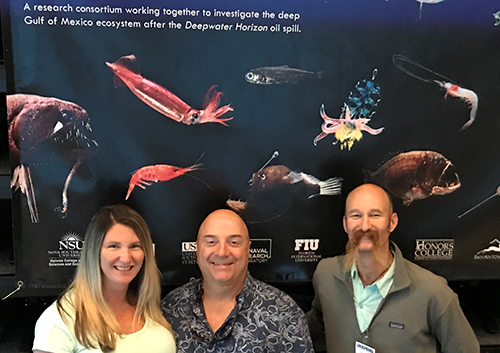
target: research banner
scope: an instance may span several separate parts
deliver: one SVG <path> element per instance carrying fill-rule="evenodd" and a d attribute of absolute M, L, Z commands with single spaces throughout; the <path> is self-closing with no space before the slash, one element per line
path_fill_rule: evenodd
<path fill-rule="evenodd" d="M 365 181 L 384 186 L 392 196 L 400 223 L 391 236 L 408 259 L 450 279 L 500 279 L 500 85 L 500 2 L 493 0 L 474 2 L 467 0 L 239 0 L 91 1 L 87 0 L 17 1 L 2 2 L 7 78 L 7 101 L 13 192 L 16 276 L 30 289 L 62 289 L 74 275 L 90 218 L 104 205 L 121 203 L 136 209 L 149 223 L 164 284 L 179 285 L 200 274 L 196 264 L 196 231 L 209 212 L 224 207 L 238 212 L 248 225 L 251 240 L 250 273 L 268 282 L 309 282 L 320 259 L 344 253 L 347 238 L 342 223 L 346 193 Z"/>

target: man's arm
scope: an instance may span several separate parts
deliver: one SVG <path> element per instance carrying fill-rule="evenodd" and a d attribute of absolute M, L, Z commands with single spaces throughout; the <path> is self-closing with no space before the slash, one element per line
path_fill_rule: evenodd
<path fill-rule="evenodd" d="M 440 343 L 441 345 L 441 351 L 444 353 L 480 353 L 480 347 L 477 339 L 460 306 L 457 294 L 453 294 L 453 298 L 448 304 L 440 316 L 434 320 L 431 326 L 431 330 Z"/>
<path fill-rule="evenodd" d="M 317 353 L 322 352 L 326 352 L 325 330 L 322 312 L 320 300 L 316 294 L 313 301 L 311 309 L 306 315 L 307 320 L 311 337 L 314 345 L 314 348 Z"/>
<path fill-rule="evenodd" d="M 281 315 L 281 320 L 280 324 L 281 328 L 279 331 L 281 335 L 281 340 L 284 346 L 275 351 L 278 352 L 309 353 L 314 353 L 313 345 L 309 331 L 307 320 L 303 311 L 291 297 L 283 293 L 283 300 L 287 303 L 285 307 L 287 306 L 286 311 L 282 311 L 286 315 Z"/>

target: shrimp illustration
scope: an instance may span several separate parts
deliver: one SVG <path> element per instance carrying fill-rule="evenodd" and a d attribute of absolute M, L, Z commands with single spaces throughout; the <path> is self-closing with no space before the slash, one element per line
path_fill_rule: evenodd
<path fill-rule="evenodd" d="M 125 200 L 128 199 L 135 186 L 138 186 L 144 189 L 148 186 L 152 185 L 153 181 L 155 183 L 171 180 L 188 172 L 196 170 L 200 168 L 203 164 L 195 164 L 189 167 L 184 168 L 175 166 L 162 164 L 152 165 L 143 167 L 134 172 L 130 180 L 127 194 Z"/>
<path fill-rule="evenodd" d="M 466 89 L 454 84 L 448 82 L 440 81 L 435 80 L 436 84 L 445 89 L 446 91 L 445 97 L 448 95 L 455 97 L 461 98 L 463 100 L 468 103 L 471 109 L 470 114 L 470 119 L 462 126 L 461 130 L 464 130 L 470 126 L 474 121 L 476 116 L 478 105 L 478 97 L 476 93 L 471 90 Z"/>
<path fill-rule="evenodd" d="M 152 108 L 162 114 L 178 122 L 181 122 L 187 125 L 215 122 L 228 126 L 225 122 L 233 118 L 229 118 L 219 119 L 219 117 L 234 109 L 228 105 L 218 108 L 222 93 L 215 90 L 215 85 L 208 90 L 205 96 L 202 110 L 198 110 L 191 107 L 170 91 L 160 85 L 141 76 L 136 63 L 136 59 L 134 55 L 129 55 L 122 57 L 113 63 L 106 62 L 106 65 L 113 71 L 115 75 L 114 79 L 115 87 L 126 85 L 139 99 Z"/>
<path fill-rule="evenodd" d="M 478 97 L 475 92 L 462 87 L 451 79 L 424 66 L 400 54 L 395 54 L 392 58 L 393 64 L 404 73 L 421 81 L 427 83 L 439 86 L 441 88 L 446 90 L 445 98 L 447 95 L 460 98 L 468 103 L 471 109 L 470 114 L 470 119 L 461 127 L 460 131 L 464 130 L 470 126 L 474 122 L 478 107 Z"/>

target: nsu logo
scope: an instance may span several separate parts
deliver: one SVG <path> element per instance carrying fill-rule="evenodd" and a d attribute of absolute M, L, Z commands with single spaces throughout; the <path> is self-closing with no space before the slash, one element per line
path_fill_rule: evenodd
<path fill-rule="evenodd" d="M 318 249 L 319 245 L 319 239 L 295 239 L 295 246 L 294 250 L 297 251 L 303 250 L 306 251 L 312 250 L 310 251 L 315 251 Z"/>
<path fill-rule="evenodd" d="M 64 233 L 60 240 L 59 241 L 59 250 L 65 251 L 70 250 L 77 250 L 81 251 L 83 247 L 84 242 L 83 239 L 78 233 L 74 232 L 67 232 L 69 233 Z"/>

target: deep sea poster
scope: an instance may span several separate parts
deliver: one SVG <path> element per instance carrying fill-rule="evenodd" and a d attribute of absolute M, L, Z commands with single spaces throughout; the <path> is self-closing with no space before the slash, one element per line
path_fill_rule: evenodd
<path fill-rule="evenodd" d="M 500 88 L 500 2 L 487 0 L 477 3 L 466 0 L 416 0 L 170 1 L 8 1 L 1 3 L 5 30 L 9 130 L 16 246 L 16 274 L 30 289 L 63 288 L 74 273 L 87 225 L 94 213 L 105 204 L 124 203 L 139 211 L 149 223 L 164 284 L 180 284 L 198 274 L 195 255 L 197 228 L 205 216 L 216 208 L 231 207 L 247 221 L 252 242 L 250 272 L 268 282 L 308 282 L 320 258 L 342 254 L 347 238 L 341 224 L 346 193 L 363 181 L 375 182 L 390 190 L 400 221 L 392 237 L 407 258 L 449 279 L 499 278 L 500 226 Z"/>

